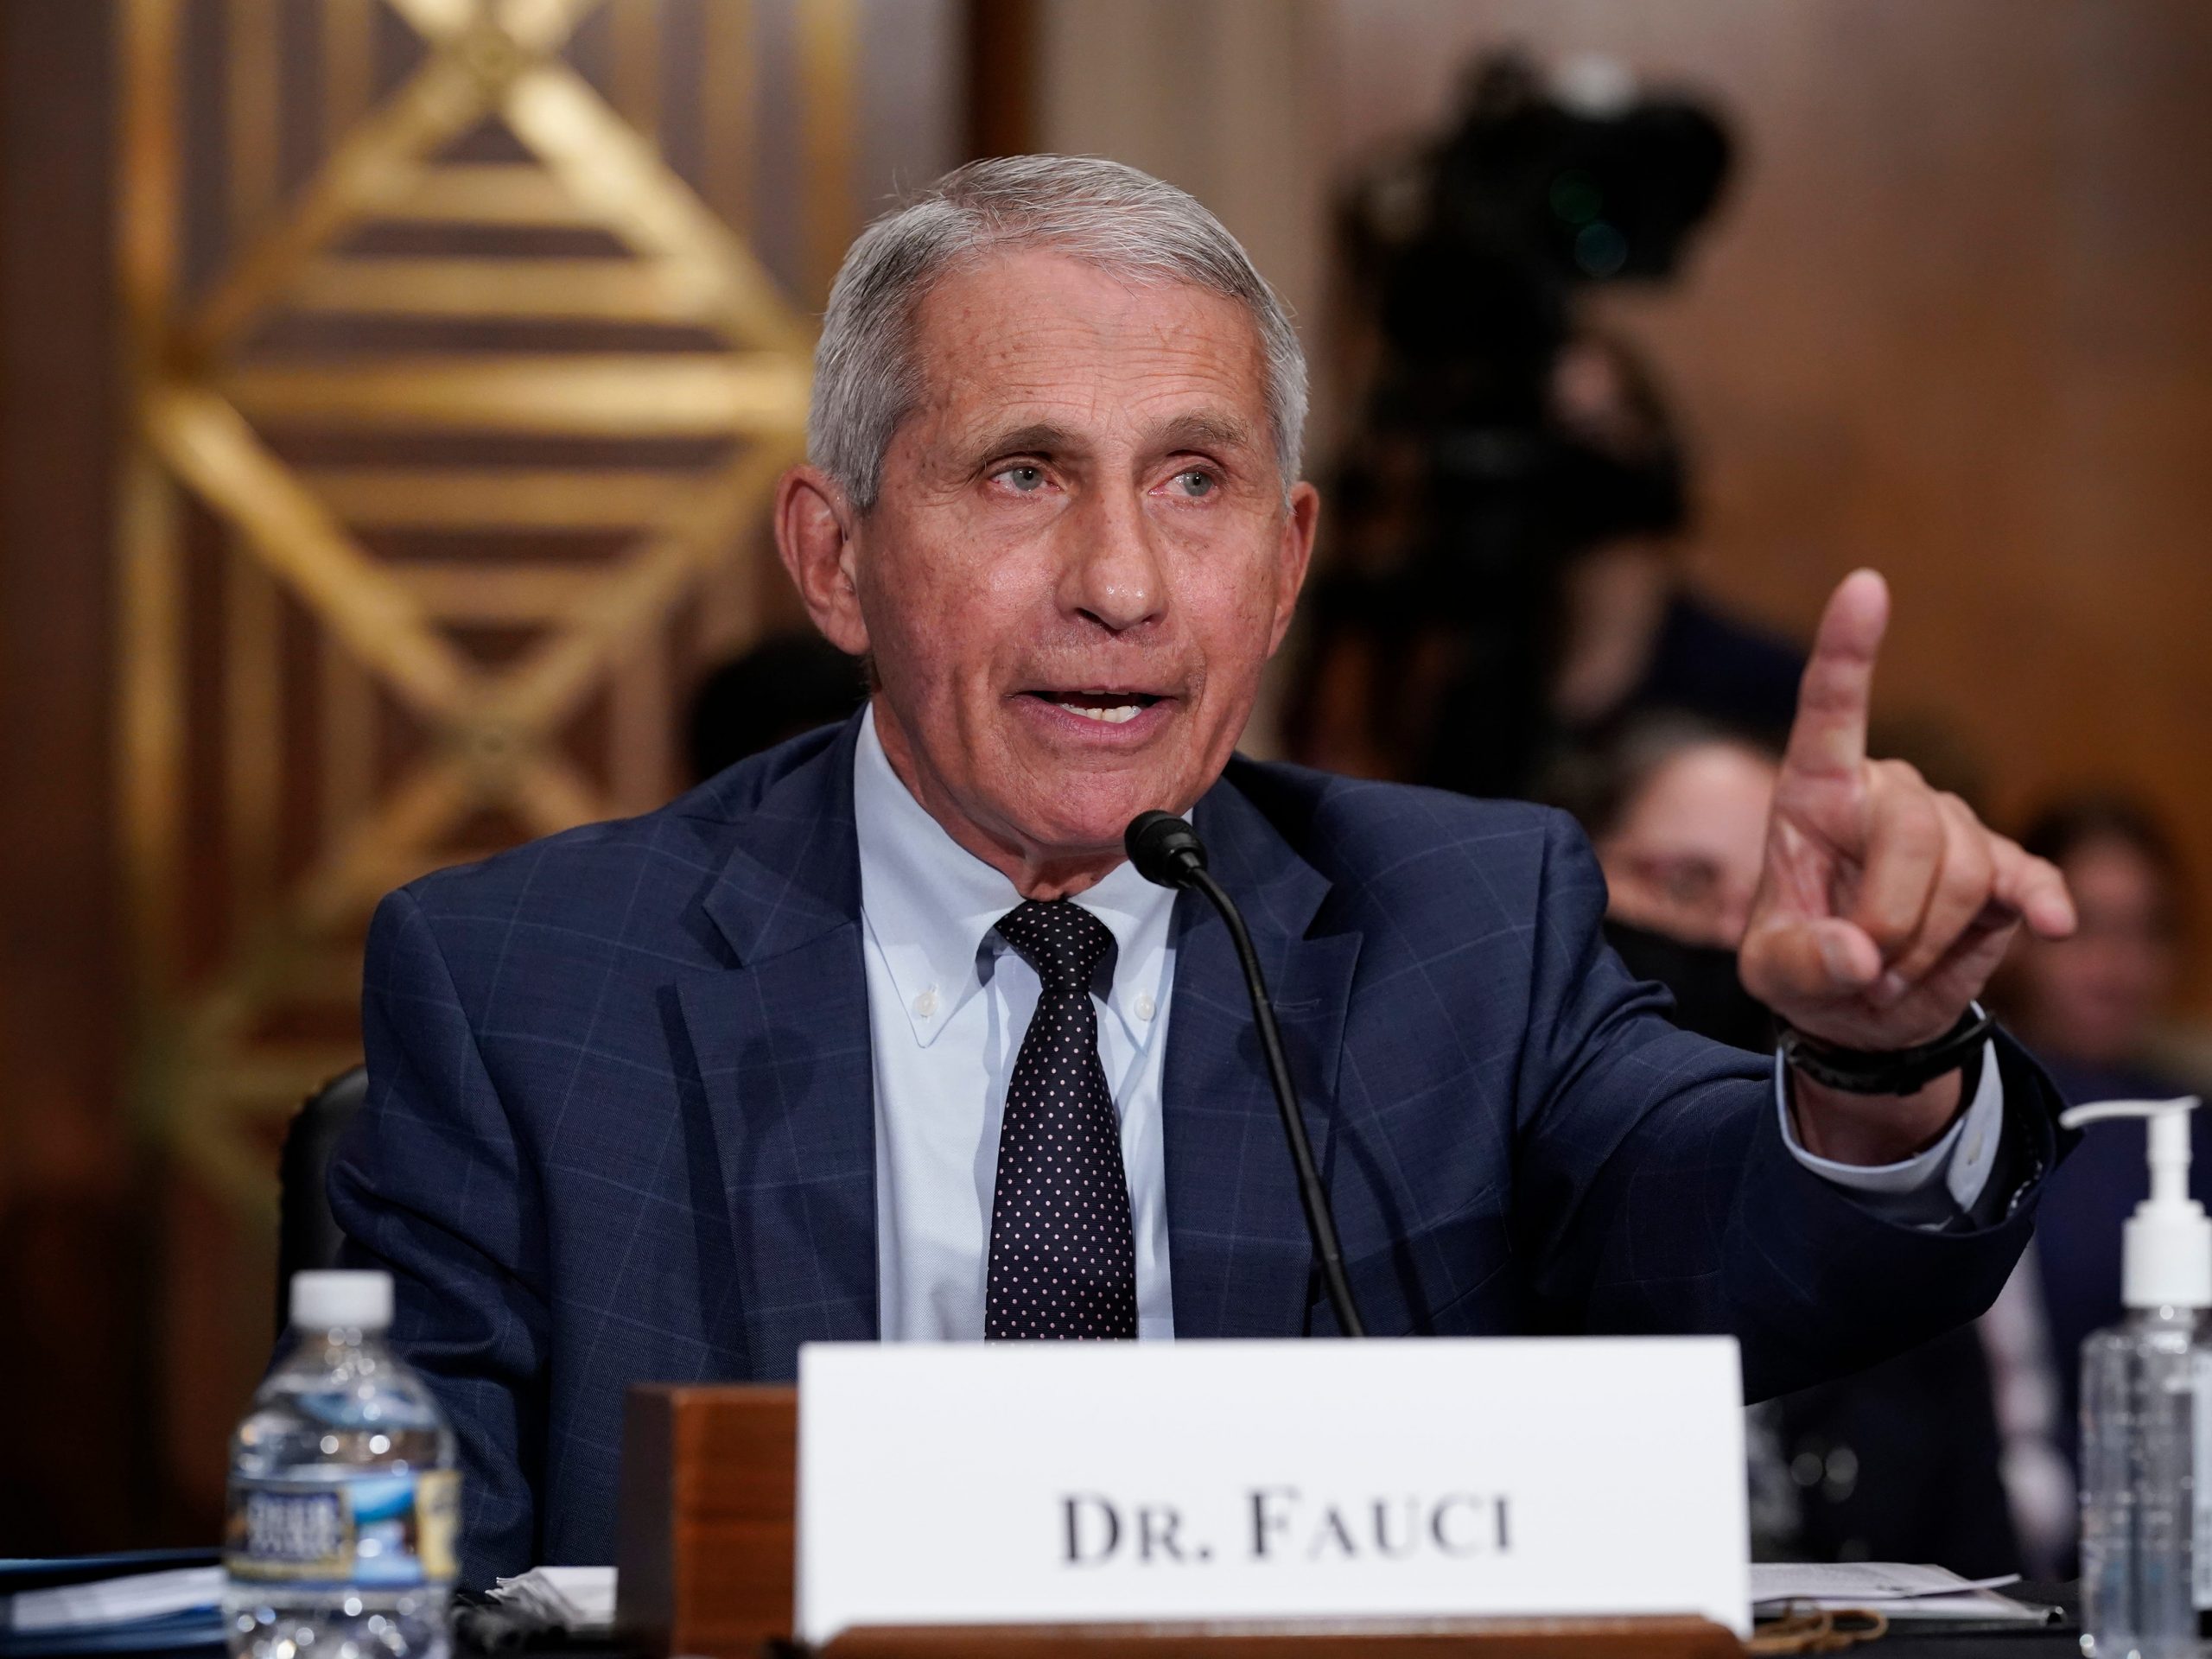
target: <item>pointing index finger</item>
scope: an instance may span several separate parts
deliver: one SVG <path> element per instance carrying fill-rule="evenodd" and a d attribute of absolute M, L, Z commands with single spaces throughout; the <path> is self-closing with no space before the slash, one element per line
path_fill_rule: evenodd
<path fill-rule="evenodd" d="M 1864 569 L 1853 572 L 1839 585 L 1824 610 L 1804 676 L 1784 761 L 1787 769 L 1821 776 L 1854 773 L 1866 758 L 1873 667 L 1889 618 L 1889 595 L 1885 580 L 1876 571 Z"/>

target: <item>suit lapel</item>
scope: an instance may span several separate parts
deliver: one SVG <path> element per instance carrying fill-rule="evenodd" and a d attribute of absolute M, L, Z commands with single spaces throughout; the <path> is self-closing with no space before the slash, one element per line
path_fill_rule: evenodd
<path fill-rule="evenodd" d="M 702 905 L 737 959 L 733 968 L 684 975 L 675 988 L 710 1128 L 731 1230 L 730 1286 L 705 1288 L 728 1311 L 714 1337 L 735 1326 L 746 1374 L 757 1381 L 794 1376 L 798 1344 L 810 1339 L 873 1339 L 878 1335 L 876 1206 L 872 1058 L 860 918 L 860 882 L 851 799 L 855 721 L 836 742 L 777 782 L 731 834 L 735 848 Z"/>
<path fill-rule="evenodd" d="M 1164 1140 L 1175 1328 L 1179 1338 L 1292 1337 L 1306 1333 L 1313 1261 L 1294 1173 L 1260 1050 L 1243 977 L 1226 928 L 1204 899 L 1187 894 L 1178 899 L 1176 965 L 1163 1084 Z M 1299 857 L 1246 796 L 1225 780 L 1203 798 L 1194 818 L 1208 844 L 1212 871 L 1243 910 L 1274 1001 L 1318 1165 L 1328 1177 L 1338 1073 L 1358 934 L 1305 937 L 1329 889 L 1325 878 Z"/>
<path fill-rule="evenodd" d="M 855 721 L 834 744 L 780 780 L 730 833 L 735 849 L 703 899 L 703 909 L 735 957 L 734 967 L 683 975 L 674 989 L 715 1156 L 730 1228 L 729 1287 L 706 1287 L 728 1311 L 709 1337 L 735 1336 L 743 1374 L 759 1381 L 791 1377 L 804 1340 L 872 1340 L 879 1336 L 874 1088 L 851 791 Z M 1165 1157 L 1176 1332 L 1184 1338 L 1298 1336 L 1306 1330 L 1313 1262 L 1300 1201 L 1231 942 L 1211 908 L 1187 896 L 1178 901 L 1176 970 L 1163 1079 Z M 1247 797 L 1227 780 L 1209 793 L 1195 813 L 1219 878 L 1243 907 L 1274 1002 L 1318 1163 L 1329 1174 L 1338 1065 L 1359 935 L 1306 936 L 1329 890 L 1326 880 L 1299 857 Z"/>

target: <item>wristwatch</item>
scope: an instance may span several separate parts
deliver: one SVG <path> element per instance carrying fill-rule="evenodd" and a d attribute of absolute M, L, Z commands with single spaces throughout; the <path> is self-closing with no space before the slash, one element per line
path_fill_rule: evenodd
<path fill-rule="evenodd" d="M 1830 1045 L 1783 1024 L 1778 1046 L 1786 1061 L 1812 1080 L 1844 1092 L 1872 1096 L 1910 1096 L 1942 1075 L 1961 1067 L 1977 1053 L 1995 1026 L 1993 1017 L 1975 1002 L 1948 1033 L 1927 1044 L 1897 1051 L 1866 1051 Z"/>

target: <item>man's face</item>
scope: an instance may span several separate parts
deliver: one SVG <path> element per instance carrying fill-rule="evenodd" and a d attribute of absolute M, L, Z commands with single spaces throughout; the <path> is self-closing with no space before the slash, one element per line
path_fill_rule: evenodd
<path fill-rule="evenodd" d="M 2063 859 L 2063 871 L 2076 903 L 2081 925 L 2067 940 L 2024 940 L 2015 970 L 2032 1039 L 2068 1058 L 2113 1065 L 2137 1059 L 2173 988 L 2177 967 L 2177 914 L 2168 878 L 2154 861 L 2132 843 L 2113 836 L 2087 841 Z"/>
<path fill-rule="evenodd" d="M 1618 919 L 1681 941 L 1734 950 L 1741 944 L 1764 863 L 1767 824 L 1776 780 L 1776 766 L 1764 756 L 1733 743 L 1714 741 L 1689 746 L 1659 766 L 1624 808 L 1617 825 L 1597 842 L 1596 850 L 1609 887 L 1609 913 Z"/>
<path fill-rule="evenodd" d="M 1243 308 L 1194 285 L 1131 285 L 1058 254 L 1027 251 L 993 257 L 947 276 L 921 304 L 915 338 L 923 395 L 887 448 L 878 503 L 864 517 L 842 510 L 838 572 L 851 593 L 814 589 L 794 562 L 817 620 L 842 647 L 871 652 L 878 676 L 877 725 L 895 769 L 954 837 L 1036 893 L 1078 887 L 1111 867 L 1128 819 L 1150 807 L 1185 811 L 1220 773 L 1252 709 L 1263 664 L 1281 641 L 1307 562 L 1317 503 L 1308 485 L 1285 497 L 1265 402 L 1262 347 Z"/>

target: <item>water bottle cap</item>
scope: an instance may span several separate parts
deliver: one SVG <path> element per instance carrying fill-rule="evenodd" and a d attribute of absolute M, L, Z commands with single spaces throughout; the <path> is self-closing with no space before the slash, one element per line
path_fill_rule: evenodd
<path fill-rule="evenodd" d="M 327 1330 L 343 1327 L 379 1331 L 389 1326 L 392 1319 L 393 1288 L 390 1274 L 381 1271 L 333 1270 L 296 1272 L 289 1284 L 289 1318 L 294 1327 Z"/>

